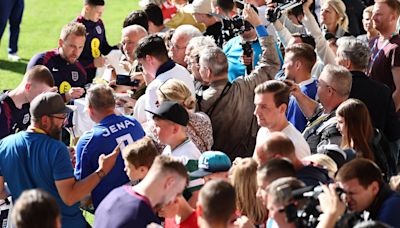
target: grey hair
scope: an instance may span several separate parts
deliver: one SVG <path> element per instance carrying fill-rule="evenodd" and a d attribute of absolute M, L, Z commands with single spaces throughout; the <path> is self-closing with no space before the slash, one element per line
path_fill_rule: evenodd
<path fill-rule="evenodd" d="M 352 84 L 352 76 L 349 70 L 342 66 L 335 65 L 331 64 L 329 64 L 324 67 L 322 72 L 321 74 L 325 73 L 328 77 L 329 84 L 335 89 L 338 95 L 342 97 L 347 99 L 350 93 Z"/>
<path fill-rule="evenodd" d="M 132 32 L 136 33 L 140 33 L 145 34 L 146 37 L 148 34 L 146 30 L 146 29 L 139 25 L 135 24 L 134 25 L 130 25 L 122 29 L 122 34 L 128 34 Z"/>
<path fill-rule="evenodd" d="M 202 34 L 200 30 L 192 25 L 186 24 L 182 25 L 180 25 L 180 26 L 176 28 L 174 33 L 173 36 L 185 36 L 191 39 L 192 38 L 202 36 Z"/>
<path fill-rule="evenodd" d="M 101 112 L 105 111 L 109 109 L 114 109 L 115 105 L 115 101 L 113 93 L 113 90 L 108 86 L 101 84 L 96 84 L 98 85 L 91 86 L 87 91 L 87 96 L 86 94 L 88 105 L 97 111 Z"/>
<path fill-rule="evenodd" d="M 225 54 L 221 48 L 217 47 L 211 47 L 209 48 L 203 49 L 200 53 L 200 58 L 199 63 L 210 70 L 211 71 L 213 75 L 221 75 L 228 72 L 228 65 L 227 58 Z"/>
<path fill-rule="evenodd" d="M 200 37 L 195 37 L 190 40 L 187 46 L 187 49 L 185 50 L 190 50 L 189 55 L 194 57 L 199 55 L 200 51 L 207 48 L 212 47 L 217 47 L 217 46 L 214 40 L 211 36 L 198 36 Z"/>
<path fill-rule="evenodd" d="M 370 49 L 366 43 L 356 38 L 352 37 L 341 37 L 337 42 L 338 47 L 337 52 L 337 56 L 343 59 L 348 60 L 351 62 L 355 69 L 356 70 L 365 70 L 368 66 L 371 54 L 371 50 Z"/>
<path fill-rule="evenodd" d="M 195 48 L 201 48 L 205 46 L 214 47 L 216 47 L 217 46 L 213 37 L 209 36 L 197 36 L 199 37 L 195 37 L 189 41 L 188 46 Z"/>

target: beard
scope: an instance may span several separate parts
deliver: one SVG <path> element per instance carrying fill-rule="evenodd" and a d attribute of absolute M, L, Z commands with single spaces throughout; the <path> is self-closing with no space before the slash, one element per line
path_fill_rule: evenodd
<path fill-rule="evenodd" d="M 58 128 L 53 126 L 48 132 L 48 135 L 53 138 L 57 140 L 61 140 L 61 128 Z"/>
<path fill-rule="evenodd" d="M 62 127 L 57 127 L 56 122 L 55 124 L 53 119 L 50 120 L 50 124 L 49 128 L 50 128 L 47 133 L 49 136 L 57 140 L 61 140 L 61 131 Z"/>
<path fill-rule="evenodd" d="M 51 120 L 49 122 L 45 124 L 40 122 L 38 122 L 39 128 L 45 130 L 46 134 L 52 138 L 56 139 L 57 140 L 61 140 L 61 134 L 62 126 L 58 127 L 57 126 L 53 119 L 49 119 Z"/>

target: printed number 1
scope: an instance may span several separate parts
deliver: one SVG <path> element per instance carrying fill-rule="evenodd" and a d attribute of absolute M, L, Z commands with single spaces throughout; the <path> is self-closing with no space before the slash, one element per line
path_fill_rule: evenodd
<path fill-rule="evenodd" d="M 121 142 L 122 142 L 124 143 L 121 143 L 120 148 L 121 151 L 128 145 L 134 142 L 134 140 L 133 140 L 131 135 L 130 134 L 126 134 L 121 136 L 117 138 L 116 139 L 117 145 Z"/>

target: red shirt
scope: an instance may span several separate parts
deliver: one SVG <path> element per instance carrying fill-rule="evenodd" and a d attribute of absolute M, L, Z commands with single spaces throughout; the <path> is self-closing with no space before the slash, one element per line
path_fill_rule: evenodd
<path fill-rule="evenodd" d="M 165 221 L 164 228 L 198 228 L 197 219 L 197 215 L 195 211 L 193 211 L 193 212 L 187 219 L 183 221 L 179 224 L 176 224 L 175 218 L 166 218 Z"/>

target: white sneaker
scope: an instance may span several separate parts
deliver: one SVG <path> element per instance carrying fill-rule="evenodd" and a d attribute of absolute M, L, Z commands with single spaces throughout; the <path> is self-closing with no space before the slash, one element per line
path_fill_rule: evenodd
<path fill-rule="evenodd" d="M 12 62 L 17 62 L 22 58 L 18 56 L 17 53 L 13 53 L 15 54 L 8 54 L 8 60 Z"/>

